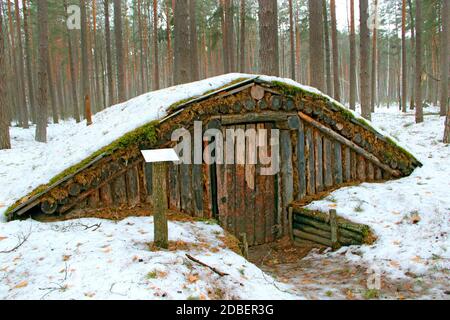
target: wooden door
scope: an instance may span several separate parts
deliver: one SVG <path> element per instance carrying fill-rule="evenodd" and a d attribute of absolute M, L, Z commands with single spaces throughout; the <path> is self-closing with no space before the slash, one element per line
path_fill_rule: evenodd
<path fill-rule="evenodd" d="M 250 246 L 259 245 L 271 242 L 275 240 L 277 228 L 278 196 L 278 176 L 274 175 L 270 176 L 261 175 L 260 170 L 262 166 L 258 156 L 260 148 L 256 148 L 254 144 L 257 141 L 250 139 L 246 139 L 245 148 L 238 146 L 235 140 L 235 159 L 245 157 L 245 165 L 239 164 L 230 164 L 216 165 L 217 205 L 218 217 L 222 225 L 226 230 L 240 238 L 241 234 L 246 233 L 248 242 Z M 266 129 L 268 133 L 266 137 L 270 147 L 270 131 L 274 125 L 267 123 L 262 124 L 255 124 L 228 126 L 222 128 L 223 136 L 226 137 L 226 129 L 241 129 L 245 130 L 252 129 Z M 250 164 L 248 160 L 255 156 L 258 160 L 256 165 Z M 269 148 L 269 155 L 272 150 Z"/>

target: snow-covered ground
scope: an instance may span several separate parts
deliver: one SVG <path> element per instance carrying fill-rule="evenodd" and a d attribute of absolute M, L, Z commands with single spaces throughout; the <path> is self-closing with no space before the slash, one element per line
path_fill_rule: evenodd
<path fill-rule="evenodd" d="M 222 241 L 223 231 L 219 226 L 201 222 L 170 222 L 169 226 L 172 251 L 152 251 L 150 245 L 153 240 L 153 217 L 148 218 L 131 218 L 118 222 L 94 219 L 87 219 L 45 224 L 34 221 L 14 222 L 0 225 L 0 299 L 209 299 L 287 299 L 300 298 L 285 292 L 287 286 L 276 282 L 269 276 L 237 254 L 226 248 Z M 221 277 L 209 269 L 189 260 L 185 253 L 229 275 Z M 22 246 L 10 253 L 1 253 L 15 247 L 23 242 Z"/>
<path fill-rule="evenodd" d="M 172 222 L 170 226 L 170 240 L 178 243 L 179 251 L 152 252 L 147 245 L 153 240 L 153 218 L 130 218 L 120 222 L 89 219 L 44 224 L 34 221 L 0 222 L 0 299 L 40 299 L 190 299 L 201 298 L 297 299 L 306 296 L 284 284 L 280 284 L 222 244 L 223 231 L 220 227 L 206 223 Z M 439 281 L 449 278 L 450 260 L 449 222 L 450 216 L 450 146 L 442 143 L 444 119 L 436 115 L 427 115 L 423 124 L 415 125 L 413 113 L 403 115 L 395 108 L 377 110 L 373 117 L 374 124 L 400 141 L 425 165 L 409 177 L 381 184 L 366 184 L 336 191 L 326 199 L 310 204 L 311 208 L 327 210 L 331 207 L 336 208 L 339 214 L 352 220 L 370 225 L 380 238 L 373 246 L 356 247 L 327 254 L 346 261 L 371 265 L 385 276 L 394 278 L 417 277 L 430 273 L 439 275 Z M 167 107 L 176 102 L 222 86 L 245 75 L 232 74 L 147 94 L 103 111 L 94 117 L 94 125 L 89 127 L 70 121 L 48 127 L 48 145 L 34 142 L 34 129 L 11 128 L 13 150 L 0 151 L 0 221 L 7 207 L 41 184 L 47 183 L 52 177 L 128 132 L 150 121 L 165 115 Z M 221 278 L 210 270 L 187 260 L 186 252 L 230 275 Z M 23 245 L 9 252 L 24 240 Z M 425 112 L 438 112 L 431 108 Z"/>
<path fill-rule="evenodd" d="M 449 276 L 450 266 L 450 146 L 442 143 L 444 123 L 444 118 L 437 115 L 427 115 L 423 124 L 415 124 L 414 114 L 411 112 L 405 115 L 400 113 L 397 108 L 379 109 L 373 116 L 373 122 L 399 140 L 410 149 L 424 166 L 415 170 L 412 176 L 395 181 L 372 184 L 366 183 L 359 186 L 341 189 L 333 193 L 326 199 L 312 203 L 309 208 L 327 211 L 331 208 L 336 208 L 338 214 L 356 222 L 368 224 L 373 228 L 379 238 L 375 245 L 354 249 L 358 254 L 352 254 L 352 250 L 347 251 L 346 257 L 357 262 L 362 260 L 387 275 L 396 278 L 401 278 L 411 274 L 420 276 L 429 272 L 442 272 Z M 427 108 L 425 113 L 438 113 L 438 108 Z"/>

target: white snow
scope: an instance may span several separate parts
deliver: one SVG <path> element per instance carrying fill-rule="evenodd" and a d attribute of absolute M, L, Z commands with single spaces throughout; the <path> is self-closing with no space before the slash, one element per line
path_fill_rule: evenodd
<path fill-rule="evenodd" d="M 411 149 L 424 166 L 415 170 L 411 176 L 399 180 L 373 184 L 365 183 L 359 186 L 341 189 L 331 194 L 328 198 L 310 204 L 308 208 L 326 211 L 336 207 L 338 214 L 356 222 L 367 224 L 375 231 L 379 239 L 373 246 L 365 246 L 356 250 L 357 255 L 347 252 L 347 258 L 368 263 L 395 278 L 402 278 L 408 273 L 422 275 L 429 271 L 447 272 L 450 268 L 450 146 L 442 143 L 444 123 L 444 118 L 436 115 L 425 116 L 425 123 L 415 124 L 414 115 L 411 111 L 406 115 L 401 114 L 395 106 L 390 109 L 379 109 L 373 116 L 373 122 L 396 137 Z M 438 108 L 425 109 L 425 113 L 438 113 Z"/>
<path fill-rule="evenodd" d="M 28 239 L 17 251 L 10 253 L 0 253 L 0 299 L 173 299 L 208 299 L 212 298 L 233 299 L 287 299 L 300 298 L 285 292 L 287 286 L 277 282 L 240 256 L 224 247 L 220 239 L 224 231 L 218 226 L 205 223 L 169 222 L 169 239 L 178 243 L 181 249 L 177 251 L 150 251 L 148 244 L 153 241 L 153 217 L 148 218 L 131 218 L 118 222 L 94 219 L 84 219 L 66 222 L 50 223 L 45 224 L 30 220 L 21 222 L 17 221 L 6 224 L 0 224 L 0 251 L 14 248 L 19 241 L 19 237 L 29 235 Z M 186 257 L 186 253 L 213 267 L 230 275 L 221 277 L 210 270 L 193 262 Z"/>
<path fill-rule="evenodd" d="M 130 218 L 120 222 L 89 219 L 45 224 L 29 220 L 0 224 L 0 299 L 38 298 L 53 299 L 147 299 L 208 298 L 208 292 L 219 288 L 225 298 L 260 299 L 290 299 L 299 297 L 285 292 L 285 287 L 236 254 L 220 246 L 221 228 L 204 223 L 170 222 L 170 240 L 191 243 L 205 243 L 218 248 L 218 252 L 201 246 L 188 249 L 187 252 L 222 271 L 230 273 L 229 277 L 220 278 L 209 270 L 186 260 L 185 251 L 151 252 L 146 244 L 152 241 L 153 218 Z M 326 199 L 310 204 L 311 208 L 325 210 L 336 206 L 339 214 L 352 220 L 370 225 L 380 239 L 372 246 L 356 247 L 346 251 L 345 259 L 368 263 L 379 268 L 389 276 L 400 278 L 409 273 L 420 275 L 430 271 L 444 273 L 450 269 L 449 237 L 450 203 L 450 146 L 442 143 L 444 119 L 436 115 L 427 115 L 423 124 L 415 125 L 413 113 L 403 115 L 395 108 L 377 110 L 373 117 L 374 125 L 398 140 L 424 164 L 409 177 L 381 184 L 365 184 L 336 191 Z M 34 129 L 11 128 L 12 150 L 0 150 L 0 221 L 7 207 L 56 175 L 127 133 L 151 121 L 165 116 L 167 107 L 178 101 L 197 96 L 243 77 L 254 77 L 254 75 L 231 74 L 146 94 L 98 113 L 94 117 L 94 124 L 90 127 L 70 121 L 48 126 L 48 144 L 34 142 Z M 10 253 L 1 253 L 14 247 L 21 237 L 30 234 L 29 238 L 21 247 Z M 261 77 L 269 81 L 277 80 L 296 86 L 300 85 L 287 79 Z M 84 227 L 102 223 L 96 231 Z M 301 87 L 306 90 L 319 94 L 315 88 Z M 437 112 L 431 108 L 425 112 Z"/>

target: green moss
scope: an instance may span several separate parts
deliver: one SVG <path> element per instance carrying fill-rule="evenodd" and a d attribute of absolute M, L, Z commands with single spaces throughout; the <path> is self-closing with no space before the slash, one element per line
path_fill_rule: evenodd
<path fill-rule="evenodd" d="M 26 196 L 8 208 L 5 214 L 7 216 L 19 206 L 23 203 L 24 198 L 28 199 L 43 192 L 52 185 L 60 181 L 66 177 L 75 173 L 87 165 L 101 155 L 110 155 L 119 150 L 124 150 L 131 146 L 146 143 L 152 144 L 156 143 L 157 139 L 156 127 L 158 123 L 157 121 L 153 121 L 126 134 L 109 145 L 104 147 L 77 164 L 65 170 L 51 179 L 49 183 L 38 187 Z"/>

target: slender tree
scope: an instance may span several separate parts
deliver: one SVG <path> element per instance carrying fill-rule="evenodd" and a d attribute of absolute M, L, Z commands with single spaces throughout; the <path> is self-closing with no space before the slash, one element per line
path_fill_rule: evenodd
<path fill-rule="evenodd" d="M 331 12 L 331 21 L 332 37 L 333 59 L 333 68 L 334 90 L 334 98 L 338 101 L 340 101 L 341 97 L 340 75 L 339 68 L 339 47 L 337 27 L 336 6 L 335 0 L 331 0 L 330 4 Z"/>
<path fill-rule="evenodd" d="M 236 71 L 235 54 L 235 49 L 234 14 L 233 5 L 232 1 L 227 0 L 223 0 L 223 11 L 224 31 L 225 29 L 223 40 L 224 38 L 223 47 L 224 47 L 225 71 L 227 73 Z"/>
<path fill-rule="evenodd" d="M 296 78 L 296 74 L 295 53 L 295 29 L 293 11 L 293 1 L 289 0 L 289 23 L 290 31 L 289 29 L 290 37 L 290 63 L 291 75 L 291 79 L 295 80 Z"/>
<path fill-rule="evenodd" d="M 85 117 L 88 126 L 92 124 L 91 113 L 91 91 L 89 69 L 88 37 L 87 33 L 88 33 L 87 19 L 86 12 L 86 0 L 80 0 L 81 20 L 81 52 L 82 60 L 81 64 L 82 72 L 82 94 L 84 102 L 84 109 Z"/>
<path fill-rule="evenodd" d="M 35 96 L 33 78 L 32 74 L 33 72 L 31 65 L 32 58 L 32 54 L 30 34 L 29 28 L 28 17 L 28 13 L 27 2 L 26 0 L 22 0 L 23 18 L 23 24 L 25 36 L 25 41 L 26 63 L 26 70 L 28 90 L 29 103 L 30 109 L 32 116 L 34 122 L 36 118 L 36 116 L 35 103 L 36 105 Z"/>
<path fill-rule="evenodd" d="M 310 82 L 311 86 L 318 88 L 320 90 L 324 91 L 325 87 L 324 78 L 324 65 L 323 32 L 324 28 L 323 23 L 323 11 L 321 2 L 316 0 L 309 0 L 309 17 L 310 49 Z"/>
<path fill-rule="evenodd" d="M 406 108 L 407 94 L 407 58 L 406 35 L 406 1 L 408 0 L 402 0 L 402 95 L 401 99 L 402 109 L 403 112 L 406 112 L 407 106 Z"/>
<path fill-rule="evenodd" d="M 48 93 L 47 89 L 48 85 L 48 74 L 47 76 L 49 59 L 48 44 L 48 0 L 37 0 L 38 24 L 39 48 L 38 80 L 39 85 L 38 100 L 38 106 L 36 130 L 36 141 L 46 143 L 47 141 L 47 125 L 48 103 Z"/>
<path fill-rule="evenodd" d="M 442 17 L 441 48 L 441 85 L 440 108 L 440 113 L 443 117 L 449 110 L 449 93 L 448 89 L 449 85 L 449 43 L 450 40 L 449 35 L 449 10 L 450 12 L 449 4 L 450 0 L 443 0 L 442 7 Z"/>
<path fill-rule="evenodd" d="M 367 119 L 371 121 L 371 109 L 370 102 L 371 104 L 370 91 L 370 71 L 369 67 L 370 51 L 370 33 L 368 25 L 369 18 L 368 11 L 368 0 L 360 0 L 360 84 L 361 106 L 362 116 Z"/>
<path fill-rule="evenodd" d="M 259 0 L 260 47 L 259 55 L 260 61 L 260 70 L 262 74 L 277 76 L 279 75 L 279 58 L 278 35 L 278 10 L 277 1 L 267 0 Z"/>
<path fill-rule="evenodd" d="M 329 24 L 328 11 L 327 0 L 322 0 L 324 33 L 323 32 L 324 37 L 325 55 L 325 69 L 326 73 L 325 77 L 326 81 L 326 89 L 325 93 L 333 97 L 333 82 L 331 68 L 331 54 L 330 39 Z"/>
<path fill-rule="evenodd" d="M 195 81 L 199 80 L 199 67 L 198 44 L 197 26 L 196 19 L 196 0 L 189 0 L 189 14 L 190 28 L 189 26 L 190 34 L 190 46 L 191 52 L 190 57 L 191 63 L 190 61 L 191 69 L 191 81 Z"/>
<path fill-rule="evenodd" d="M 25 87 L 25 78 L 24 63 L 23 46 L 21 30 L 21 20 L 19 12 L 19 0 L 14 0 L 15 8 L 16 29 L 17 37 L 18 49 L 17 47 L 18 53 L 18 86 L 19 90 L 18 95 L 19 99 L 20 107 L 22 111 L 22 122 L 23 128 L 29 128 L 29 118 L 26 98 Z"/>
<path fill-rule="evenodd" d="M 116 50 L 116 61 L 117 71 L 118 93 L 118 103 L 126 101 L 126 94 L 125 71 L 125 64 L 124 49 L 122 33 L 122 5 L 121 0 L 114 0 L 114 27 Z"/>
<path fill-rule="evenodd" d="M 189 38 L 189 17 L 188 4 L 187 0 L 174 1 L 175 10 L 174 11 L 174 82 L 176 85 L 186 83 L 190 81 L 190 61 Z"/>
<path fill-rule="evenodd" d="M 5 47 L 5 41 L 4 36 L 6 33 L 3 27 L 3 12 L 1 4 L 0 7 L 0 149 L 10 149 L 11 147 L 10 137 L 9 130 L 8 109 L 7 102 L 6 71 L 6 64 L 5 60 L 6 56 Z"/>
<path fill-rule="evenodd" d="M 245 57 L 246 39 L 246 1 L 244 0 L 240 0 L 240 35 L 239 64 L 239 68 L 240 72 L 245 73 L 246 71 Z"/>
<path fill-rule="evenodd" d="M 350 76 L 349 74 L 350 80 L 350 90 L 349 103 L 351 111 L 356 109 L 356 97 L 357 85 L 356 80 L 357 82 L 356 68 L 357 64 L 356 49 L 356 43 L 355 20 L 355 0 L 350 0 L 350 35 L 349 39 L 350 45 L 350 59 L 349 68 Z"/>
<path fill-rule="evenodd" d="M 375 107 L 377 95 L 376 89 L 377 87 L 377 65 L 378 53 L 377 44 L 378 38 L 377 40 L 378 32 L 377 28 L 378 20 L 378 0 L 374 0 L 374 11 L 372 14 L 372 21 L 373 25 L 372 34 L 372 55 L 371 78 L 371 98 L 370 103 L 371 111 L 373 112 L 375 111 Z"/>
<path fill-rule="evenodd" d="M 157 0 L 153 0 L 153 42 L 154 60 L 154 64 L 153 89 L 155 90 L 159 90 L 160 88 L 160 82 L 159 59 L 158 36 L 158 7 Z M 191 0 L 189 1 L 194 2 L 194 15 L 195 13 L 195 0 Z M 197 71 L 197 78 L 198 76 L 198 70 Z M 197 68 L 198 69 L 198 65 Z"/>
<path fill-rule="evenodd" d="M 113 62 L 111 44 L 110 18 L 109 5 L 109 0 L 104 0 L 105 27 L 106 57 L 107 63 L 106 61 L 107 68 L 108 90 L 108 104 L 112 106 L 115 102 L 114 83 Z"/>
<path fill-rule="evenodd" d="M 422 17 L 422 0 L 416 0 L 416 17 L 415 21 L 416 27 L 416 65 L 415 86 L 416 118 L 416 123 L 420 123 L 423 122 L 423 111 L 422 88 L 422 77 L 423 73 L 422 56 L 423 53 L 422 49 L 422 28 L 423 24 Z"/>

